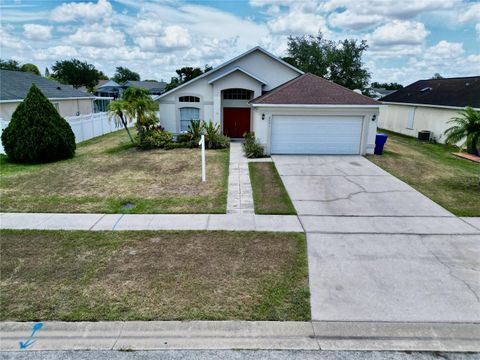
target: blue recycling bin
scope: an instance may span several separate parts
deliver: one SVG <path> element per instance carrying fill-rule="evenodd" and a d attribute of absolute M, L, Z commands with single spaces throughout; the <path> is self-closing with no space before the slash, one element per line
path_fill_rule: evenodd
<path fill-rule="evenodd" d="M 387 142 L 388 136 L 389 135 L 383 134 L 377 134 L 376 136 L 375 145 L 374 154 L 378 155 L 382 155 L 385 143 Z"/>

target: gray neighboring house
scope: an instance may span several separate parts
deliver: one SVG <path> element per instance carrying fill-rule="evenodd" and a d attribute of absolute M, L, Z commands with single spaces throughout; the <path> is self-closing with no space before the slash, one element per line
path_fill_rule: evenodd
<path fill-rule="evenodd" d="M 379 99 L 391 94 L 397 91 L 398 90 L 388 90 L 384 88 L 375 88 L 373 87 L 369 89 L 372 95 L 371 97 L 375 99 L 375 100 L 379 100 Z"/>
<path fill-rule="evenodd" d="M 24 72 L 7 70 L 0 70 L 0 118 L 6 121 L 10 121 L 12 115 L 16 108 L 23 100 L 34 83 L 52 103 L 59 112 L 62 117 L 71 116 L 75 116 L 93 113 L 94 102 L 95 96 L 86 93 L 74 88 L 70 85 L 65 85 L 28 72 Z"/>
<path fill-rule="evenodd" d="M 151 95 L 161 95 L 164 91 L 167 84 L 166 82 L 160 81 L 162 82 L 152 81 L 135 81 L 129 80 L 122 84 L 122 88 L 136 87 L 143 88 L 149 91 Z"/>

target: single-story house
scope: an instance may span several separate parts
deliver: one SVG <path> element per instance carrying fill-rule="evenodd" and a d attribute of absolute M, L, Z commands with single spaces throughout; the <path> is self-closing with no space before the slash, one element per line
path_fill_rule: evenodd
<path fill-rule="evenodd" d="M 258 139 L 264 146 L 267 154 L 359 154 L 372 153 L 375 145 L 375 137 L 380 103 L 374 100 L 312 74 L 306 74 L 260 47 L 256 47 L 217 67 L 159 96 L 161 125 L 174 134 L 186 131 L 190 122 L 196 119 L 211 121 L 220 125 L 223 133 L 232 138 L 241 138 L 246 131 L 254 131 Z"/>
<path fill-rule="evenodd" d="M 33 83 L 38 87 L 47 98 L 51 101 L 62 117 L 90 114 L 94 111 L 94 102 L 95 96 L 86 93 L 76 89 L 69 85 L 60 84 L 59 82 L 42 77 L 29 72 L 14 71 L 8 70 L 0 70 L 0 118 L 6 121 L 10 121 L 12 115 L 16 108 L 24 99 Z"/>
<path fill-rule="evenodd" d="M 380 99 L 387 106 L 381 107 L 379 118 L 379 127 L 410 136 L 417 137 L 419 131 L 429 130 L 433 139 L 441 143 L 445 143 L 444 131 L 453 125 L 447 122 L 453 117 L 458 116 L 458 112 L 468 106 L 480 110 L 480 76 L 464 77 L 420 80 Z"/>

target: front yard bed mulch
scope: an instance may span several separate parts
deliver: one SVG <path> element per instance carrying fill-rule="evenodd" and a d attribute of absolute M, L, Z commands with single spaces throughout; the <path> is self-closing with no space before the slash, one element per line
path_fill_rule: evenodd
<path fill-rule="evenodd" d="M 73 159 L 38 165 L 20 165 L 8 163 L 4 155 L 0 155 L 1 165 L 0 192 L 0 211 L 7 212 L 127 213 L 225 213 L 226 208 L 229 150 L 210 150 L 206 151 L 207 175 L 207 182 L 201 183 L 201 155 L 199 149 L 182 149 L 138 151 L 129 141 L 124 130 L 80 143 Z"/>
<path fill-rule="evenodd" d="M 310 313 L 305 238 L 303 234 L 254 232 L 164 232 L 142 231 L 119 232 L 55 231 L 33 231 L 1 230 L 1 255 L 0 320 L 25 321 L 59 320 L 72 321 L 127 320 L 297 320 L 310 320 Z"/>
<path fill-rule="evenodd" d="M 255 213 L 260 214 L 289 215 L 295 215 L 296 211 L 279 175 L 274 163 L 272 162 L 249 162 L 249 170 L 253 193 Z"/>
<path fill-rule="evenodd" d="M 371 161 L 405 182 L 457 216 L 480 216 L 480 192 L 479 187 L 480 165 L 472 161 L 456 157 L 452 153 L 457 152 L 458 148 L 442 144 L 423 143 L 413 138 L 386 131 L 382 131 L 389 135 L 383 155 L 379 156 L 372 155 L 367 157 Z"/>

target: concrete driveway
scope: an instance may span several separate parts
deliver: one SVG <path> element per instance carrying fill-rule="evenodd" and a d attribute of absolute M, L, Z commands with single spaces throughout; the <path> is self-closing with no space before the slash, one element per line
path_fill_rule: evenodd
<path fill-rule="evenodd" d="M 480 322 L 480 229 L 453 215 L 409 186 L 360 156 L 273 156 L 274 161 L 293 202 L 307 235 L 312 314 L 313 320 L 348 321 L 453 322 Z"/>

